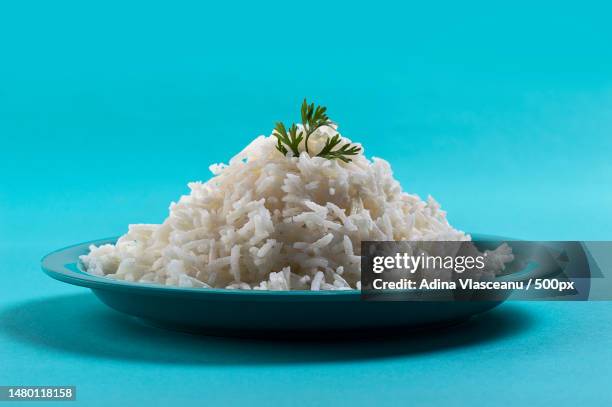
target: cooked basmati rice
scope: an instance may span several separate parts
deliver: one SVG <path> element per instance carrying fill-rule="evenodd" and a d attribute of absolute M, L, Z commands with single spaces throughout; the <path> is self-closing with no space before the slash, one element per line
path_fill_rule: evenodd
<path fill-rule="evenodd" d="M 452 241 L 470 240 L 470 236 L 451 227 L 437 202 L 430 196 L 425 202 L 417 196 L 403 192 L 386 161 L 376 158 L 370 161 L 360 152 L 350 163 L 318 157 L 311 157 L 302 149 L 299 157 L 284 156 L 275 149 L 276 137 L 259 136 L 230 161 L 229 165 L 217 164 L 209 166 L 214 176 L 207 182 L 193 182 L 189 184 L 190 194 L 171 204 L 168 218 L 161 224 L 135 224 L 113 245 L 91 246 L 89 254 L 80 257 L 88 273 L 123 280 L 186 287 L 268 290 L 337 290 L 360 288 L 360 242 L 365 240 Z M 309 148 L 318 152 L 326 139 L 337 132 L 335 128 L 321 128 L 310 137 Z"/>

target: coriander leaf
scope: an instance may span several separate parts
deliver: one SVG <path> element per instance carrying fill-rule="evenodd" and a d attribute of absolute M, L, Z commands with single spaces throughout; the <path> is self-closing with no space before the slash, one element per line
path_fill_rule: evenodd
<path fill-rule="evenodd" d="M 299 157 L 299 145 L 303 140 L 306 153 L 310 154 L 308 143 L 310 136 L 318 129 L 325 126 L 332 127 L 334 123 L 329 118 L 327 114 L 327 108 L 323 106 L 317 106 L 313 103 L 309 104 L 304 98 L 301 108 L 301 126 L 300 130 L 295 123 L 287 130 L 282 122 L 277 122 L 272 134 L 277 137 L 277 142 L 276 149 L 284 155 L 291 151 L 294 157 Z M 340 146 L 341 139 L 338 133 L 334 136 L 327 139 L 323 148 L 316 156 L 331 159 L 338 159 L 346 163 L 351 162 L 350 156 L 356 155 L 361 151 L 361 147 L 346 143 Z"/>

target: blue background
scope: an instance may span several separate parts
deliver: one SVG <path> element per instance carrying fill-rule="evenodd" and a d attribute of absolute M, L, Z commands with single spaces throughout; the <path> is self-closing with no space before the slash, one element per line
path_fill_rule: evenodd
<path fill-rule="evenodd" d="M 50 280 L 39 271 L 39 258 L 48 251 L 70 244 L 123 233 L 128 223 L 161 222 L 171 201 L 187 192 L 187 181 L 208 179 L 208 164 L 226 161 L 258 134 L 268 134 L 275 120 L 295 120 L 303 96 L 327 106 L 345 135 L 364 144 L 367 155 L 387 158 L 405 190 L 438 198 L 453 225 L 463 230 L 532 239 L 610 239 L 612 227 L 612 30 L 608 20 L 611 9 L 583 1 L 571 7 L 555 2 L 486 2 L 413 6 L 399 3 L 259 2 L 37 2 L 27 1 L 0 4 L 0 369 L 0 384 L 77 384 L 80 405 L 105 405 L 123 400 L 164 405 L 174 400 L 212 405 L 269 405 L 297 403 L 319 405 L 467 405 L 478 403 L 485 405 L 611 405 L 612 313 L 609 303 L 512 303 L 459 328 L 442 333 L 350 342 L 288 343 L 194 337 L 141 326 L 99 304 L 88 291 Z"/>

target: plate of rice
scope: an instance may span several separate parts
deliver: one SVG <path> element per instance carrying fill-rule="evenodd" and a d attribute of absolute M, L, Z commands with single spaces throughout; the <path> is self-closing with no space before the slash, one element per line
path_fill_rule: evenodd
<path fill-rule="evenodd" d="M 90 288 L 100 300 L 112 308 L 159 326 L 224 334 L 253 332 L 373 329 L 441 324 L 465 319 L 496 306 L 500 301 L 450 302 L 403 301 L 376 302 L 361 300 L 360 244 L 364 241 L 467 241 L 479 238 L 451 227 L 441 206 L 431 197 L 423 201 L 419 196 L 405 192 L 394 177 L 389 162 L 379 158 L 367 159 L 362 146 L 341 135 L 336 124 L 327 118 L 326 109 L 303 101 L 300 123 L 286 126 L 278 122 L 271 135 L 257 137 L 226 164 L 211 164 L 212 177 L 208 181 L 188 183 L 190 192 L 170 205 L 168 217 L 160 224 L 134 224 L 123 236 L 75 245 L 49 254 L 42 261 L 42 268 L 50 276 L 61 281 Z"/>

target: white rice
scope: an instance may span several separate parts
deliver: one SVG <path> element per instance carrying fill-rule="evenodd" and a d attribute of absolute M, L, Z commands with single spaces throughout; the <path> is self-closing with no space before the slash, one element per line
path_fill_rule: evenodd
<path fill-rule="evenodd" d="M 190 182 L 191 193 L 180 198 L 179 203 L 171 203 L 169 217 L 161 224 L 134 224 L 114 245 L 90 246 L 90 253 L 80 257 L 88 273 L 122 280 L 187 287 L 271 290 L 336 290 L 360 288 L 360 242 L 364 240 L 452 241 L 470 240 L 470 236 L 451 227 L 437 202 L 430 196 L 425 202 L 417 196 L 403 192 L 386 161 L 376 158 L 370 161 L 360 152 L 350 163 L 311 156 L 302 151 L 300 157 L 284 156 L 275 149 L 276 137 L 259 136 L 228 164 L 215 164 L 209 168 L 215 176 L 207 182 Z M 318 152 L 326 139 L 337 133 L 334 128 L 322 128 L 310 137 L 309 148 Z"/>

